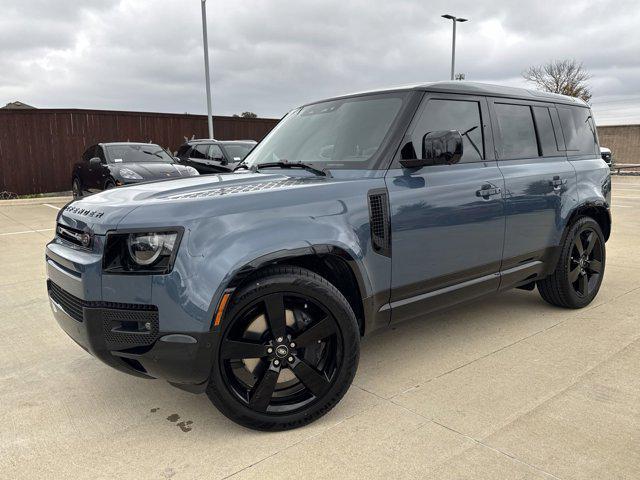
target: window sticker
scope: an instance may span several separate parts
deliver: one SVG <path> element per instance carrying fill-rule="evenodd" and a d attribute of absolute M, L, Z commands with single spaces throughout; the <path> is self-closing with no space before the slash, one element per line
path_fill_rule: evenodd
<path fill-rule="evenodd" d="M 114 161 L 114 163 L 122 163 L 123 161 L 123 159 L 121 158 L 115 158 Z"/>

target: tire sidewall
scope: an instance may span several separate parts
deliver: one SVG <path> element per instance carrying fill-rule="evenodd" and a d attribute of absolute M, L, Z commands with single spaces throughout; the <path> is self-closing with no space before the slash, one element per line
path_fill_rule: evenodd
<path fill-rule="evenodd" d="M 230 308 L 225 314 L 225 322 L 214 344 L 213 353 L 213 361 L 207 393 L 210 399 L 224 415 L 241 424 L 255 429 L 278 430 L 293 428 L 303 425 L 318 418 L 335 406 L 350 386 L 356 371 L 359 358 L 359 330 L 353 312 L 345 298 L 331 285 L 317 280 L 315 274 L 309 272 L 309 277 L 294 274 L 281 273 L 258 279 L 249 283 L 238 292 Z M 276 292 L 287 292 L 304 295 L 324 306 L 335 318 L 342 337 L 342 363 L 330 388 L 322 397 L 300 411 L 287 414 L 272 415 L 253 411 L 236 398 L 233 393 L 229 391 L 223 378 L 222 365 L 219 361 L 220 348 L 227 329 L 235 317 L 246 309 L 249 305 L 262 297 Z"/>

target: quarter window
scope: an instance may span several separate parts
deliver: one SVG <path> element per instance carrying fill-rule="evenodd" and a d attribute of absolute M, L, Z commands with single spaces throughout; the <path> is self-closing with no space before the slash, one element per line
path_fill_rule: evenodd
<path fill-rule="evenodd" d="M 558 112 L 565 140 L 568 155 L 586 155 L 596 153 L 597 144 L 594 123 L 589 109 L 585 108 L 577 107 L 572 108 L 558 107 Z"/>
<path fill-rule="evenodd" d="M 411 145 L 407 144 L 402 150 L 402 158 L 423 158 L 422 147 L 424 136 L 429 133 L 438 131 L 455 130 L 459 131 L 463 139 L 463 155 L 460 162 L 476 162 L 484 159 L 483 130 L 479 103 L 474 101 L 458 100 L 430 99 L 411 135 Z"/>
<path fill-rule="evenodd" d="M 531 107 L 523 105 L 496 103 L 495 106 L 496 116 L 501 135 L 501 159 L 516 159 L 538 157 L 539 153 Z"/>

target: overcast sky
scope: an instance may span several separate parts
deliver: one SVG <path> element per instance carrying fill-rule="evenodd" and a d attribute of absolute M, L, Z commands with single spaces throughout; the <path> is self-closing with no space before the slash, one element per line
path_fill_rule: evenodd
<path fill-rule="evenodd" d="M 207 0 L 214 114 L 227 115 L 249 110 L 263 117 L 279 117 L 292 107 L 319 98 L 376 87 L 448 79 L 450 66 L 451 23 L 439 17 L 443 12 L 466 17 L 472 21 L 459 25 L 456 71 L 465 73 L 467 80 L 523 86 L 520 74 L 526 67 L 557 58 L 576 58 L 591 72 L 592 102 L 598 124 L 640 123 L 640 7 L 637 1 L 606 0 L 534 1 L 489 0 L 481 1 L 367 0 Z M 200 8 L 199 0 L 0 0 L 0 105 L 17 99 L 41 108 L 81 108 L 206 113 Z"/>

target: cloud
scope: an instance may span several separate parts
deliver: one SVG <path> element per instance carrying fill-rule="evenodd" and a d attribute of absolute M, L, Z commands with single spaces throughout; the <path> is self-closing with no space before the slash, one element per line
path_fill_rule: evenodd
<path fill-rule="evenodd" d="M 229 114 L 250 110 L 262 116 L 278 117 L 301 103 L 342 93 L 383 86 L 446 79 L 449 75 L 451 23 L 439 17 L 444 13 L 463 15 L 471 20 L 458 26 L 457 71 L 466 73 L 466 79 L 522 86 L 520 71 L 553 58 L 576 58 L 592 73 L 593 104 L 596 116 L 608 122 L 640 122 L 640 37 L 634 28 L 640 21 L 640 11 L 632 1 L 516 2 L 505 0 L 483 2 L 438 0 L 426 3 L 419 0 L 380 1 L 295 0 L 209 0 L 208 7 L 214 113 Z M 0 104 L 17 99 L 41 107 L 65 107 L 205 113 L 205 104 L 200 2 L 196 0 L 94 0 L 90 1 L 0 0 Z"/>

